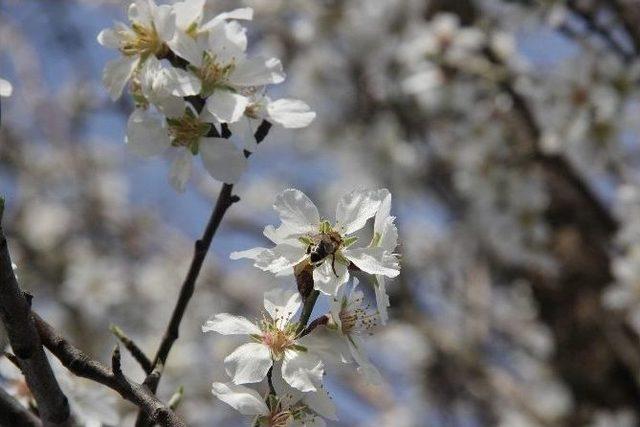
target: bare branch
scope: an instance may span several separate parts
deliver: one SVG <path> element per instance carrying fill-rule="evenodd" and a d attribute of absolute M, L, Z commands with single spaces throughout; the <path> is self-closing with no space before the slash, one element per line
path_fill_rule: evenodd
<path fill-rule="evenodd" d="M 21 404 L 4 390 L 0 387 L 0 425 L 4 426 L 21 427 L 40 427 L 43 425 L 40 419 Z"/>
<path fill-rule="evenodd" d="M 37 403 L 43 425 L 48 426 L 66 426 L 71 425 L 70 411 L 67 399 L 61 390 L 50 366 L 31 317 L 30 303 L 20 288 L 14 273 L 6 239 L 4 233 L 1 222 L 4 211 L 4 199 L 0 199 L 0 314 L 5 325 L 11 346 L 30 389 Z"/>
<path fill-rule="evenodd" d="M 151 361 L 135 342 L 124 333 L 122 329 L 115 325 L 111 325 L 110 330 L 126 348 L 143 369 L 148 376 L 153 370 L 153 366 Z"/>
<path fill-rule="evenodd" d="M 119 393 L 122 397 L 138 406 L 155 423 L 168 427 L 184 427 L 185 423 L 171 410 L 152 393 L 147 386 L 134 382 L 122 374 L 118 374 L 119 357 L 115 351 L 112 360 L 116 368 L 116 372 L 97 361 L 93 360 L 83 352 L 72 345 L 41 318 L 33 312 L 32 316 L 39 334 L 45 347 L 51 351 L 62 363 L 66 368 L 76 375 L 97 382 L 110 388 Z"/>

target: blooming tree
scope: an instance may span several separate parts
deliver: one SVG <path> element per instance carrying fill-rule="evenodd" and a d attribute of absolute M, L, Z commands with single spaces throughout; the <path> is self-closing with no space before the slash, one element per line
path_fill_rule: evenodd
<path fill-rule="evenodd" d="M 0 76 L 2 107 L 0 150 L 3 226 L 0 242 L 0 346 L 0 425 L 164 425 L 525 426 L 632 426 L 638 424 L 640 325 L 638 212 L 638 74 L 640 6 L 630 0 L 427 0 L 282 1 L 278 0 L 73 0 L 57 3 L 7 0 L 0 7 Z"/>

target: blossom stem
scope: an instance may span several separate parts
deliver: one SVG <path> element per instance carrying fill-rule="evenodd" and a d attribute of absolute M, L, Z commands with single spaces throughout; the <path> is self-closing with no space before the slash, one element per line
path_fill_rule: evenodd
<path fill-rule="evenodd" d="M 319 295 L 319 290 L 313 290 L 304 300 L 304 304 L 300 318 L 297 333 L 299 334 L 303 332 L 308 322 L 311 315 L 316 302 Z"/>

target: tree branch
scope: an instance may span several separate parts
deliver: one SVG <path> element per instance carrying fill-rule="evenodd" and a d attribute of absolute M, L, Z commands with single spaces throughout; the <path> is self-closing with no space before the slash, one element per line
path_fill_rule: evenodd
<path fill-rule="evenodd" d="M 17 401 L 17 400 L 7 393 L 4 389 L 0 388 L 0 425 L 4 426 L 21 427 L 40 427 L 43 425 L 40 419 Z"/>
<path fill-rule="evenodd" d="M 41 418 L 44 426 L 67 426 L 71 425 L 70 411 L 67 399 L 61 390 L 50 366 L 31 317 L 31 311 L 30 302 L 20 288 L 14 273 L 7 243 L 2 226 L 2 216 L 4 212 L 4 199 L 0 198 L 0 315 L 6 328 L 10 343 L 31 392 L 36 400 Z"/>
<path fill-rule="evenodd" d="M 114 351 L 112 358 L 114 370 L 92 359 L 61 336 L 45 321 L 33 312 L 32 316 L 42 342 L 48 350 L 55 355 L 67 369 L 76 375 L 99 383 L 117 392 L 125 399 L 135 404 L 154 422 L 166 427 L 186 427 L 185 423 L 179 418 L 143 384 L 139 384 L 126 377 L 119 369 L 119 351 Z"/>
<path fill-rule="evenodd" d="M 132 339 L 127 336 L 122 330 L 122 329 L 115 325 L 111 325 L 110 330 L 118 339 L 125 347 L 144 370 L 145 374 L 150 374 L 153 370 L 153 366 L 151 361 Z"/>

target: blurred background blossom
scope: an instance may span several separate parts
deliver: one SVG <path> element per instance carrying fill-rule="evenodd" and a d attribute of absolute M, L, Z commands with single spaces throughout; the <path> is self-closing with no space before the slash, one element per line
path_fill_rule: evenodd
<path fill-rule="evenodd" d="M 209 334 L 205 340 L 199 327 L 215 312 L 232 312 L 256 318 L 264 291 L 287 282 L 253 269 L 248 262 L 228 260 L 229 252 L 265 244 L 260 230 L 277 219 L 271 207 L 274 195 L 290 186 L 300 188 L 328 214 L 348 187 L 390 188 L 400 233 L 403 274 L 388 284 L 392 304 L 389 323 L 366 342 L 384 383 L 372 388 L 350 369 L 331 369 L 327 378 L 343 426 L 632 426 L 640 424 L 640 155 L 639 147 L 640 1 L 446 0 L 209 0 L 206 7 L 210 15 L 246 5 L 256 10 L 249 32 L 252 48 L 281 58 L 289 77 L 279 90 L 305 100 L 318 115 L 307 129 L 287 133 L 275 127 L 250 162 L 249 171 L 236 187 L 242 202 L 232 207 L 216 237 L 158 393 L 166 401 L 182 385 L 186 391 L 178 412 L 193 426 L 242 425 L 246 420 L 211 395 L 211 381 L 225 381 L 221 360 L 240 342 Z M 184 194 L 176 194 L 166 182 L 169 162 L 144 161 L 128 152 L 122 140 L 131 106 L 125 98 L 113 104 L 100 81 L 102 69 L 113 54 L 96 44 L 97 32 L 123 17 L 127 1 L 63 0 L 59 1 L 4 0 L 0 7 L 0 75 L 14 86 L 11 98 L 3 98 L 0 137 L 0 189 L 8 199 L 7 233 L 22 286 L 35 295 L 34 307 L 84 351 L 105 362 L 115 342 L 108 326 L 116 323 L 150 353 L 157 346 L 189 263 L 193 243 L 204 226 L 219 187 L 198 164 Z M 84 390 L 77 402 L 88 425 L 133 425 L 135 409 L 98 385 L 64 377 L 65 390 Z M 15 372 L 3 365 L 0 370 L 2 386 L 17 391 Z M 139 382 L 145 378 L 139 367 L 126 355 L 123 367 Z"/>

